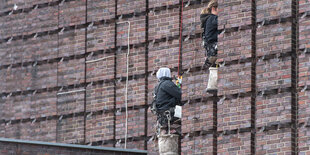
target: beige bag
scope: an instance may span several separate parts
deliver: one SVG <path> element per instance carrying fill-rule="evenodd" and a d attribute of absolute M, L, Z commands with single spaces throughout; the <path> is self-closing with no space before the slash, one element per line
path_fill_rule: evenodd
<path fill-rule="evenodd" d="M 178 118 L 182 118 L 182 107 L 178 105 L 176 105 L 174 112 L 174 117 Z"/>
<path fill-rule="evenodd" d="M 175 134 L 162 134 L 164 135 L 160 135 L 158 139 L 159 153 L 161 155 L 178 155 L 178 142 L 179 136 Z"/>
<path fill-rule="evenodd" d="M 218 73 L 218 69 L 215 67 L 210 67 L 209 70 L 209 78 L 207 87 L 207 91 L 217 90 L 217 85 Z"/>

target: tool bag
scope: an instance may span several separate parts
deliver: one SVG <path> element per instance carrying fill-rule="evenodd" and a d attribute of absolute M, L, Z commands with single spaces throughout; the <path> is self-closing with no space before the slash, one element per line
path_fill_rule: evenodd
<path fill-rule="evenodd" d="M 217 88 L 218 72 L 218 68 L 216 67 L 210 67 L 209 70 L 209 78 L 207 88 L 207 90 L 216 90 Z"/>

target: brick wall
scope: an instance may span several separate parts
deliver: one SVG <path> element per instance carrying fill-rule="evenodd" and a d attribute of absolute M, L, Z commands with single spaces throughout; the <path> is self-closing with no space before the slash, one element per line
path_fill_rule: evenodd
<path fill-rule="evenodd" d="M 111 0 L 107 0 L 103 1 L 99 0 L 90 0 L 88 1 L 87 12 L 87 18 L 89 22 L 92 21 L 97 21 L 105 19 L 110 19 L 115 17 L 115 1 Z"/>
<path fill-rule="evenodd" d="M 258 154 L 290 154 L 291 152 L 291 134 L 289 129 L 284 129 L 280 130 L 266 131 L 261 133 L 257 133 L 257 145 L 256 149 Z"/>
<path fill-rule="evenodd" d="M 299 86 L 301 90 L 298 95 L 299 95 L 299 110 L 298 112 L 299 116 L 299 121 L 302 125 L 298 132 L 299 136 L 299 146 L 298 146 L 301 153 L 299 154 L 309 154 L 310 149 L 308 143 L 309 145 L 309 128 L 308 130 L 310 118 L 309 113 L 309 106 L 310 102 L 309 93 L 309 57 L 310 59 L 309 53 L 309 49 L 310 45 L 309 40 L 308 42 L 310 36 L 309 29 L 310 29 L 309 24 L 309 20 L 306 18 L 310 16 L 304 16 L 305 12 L 309 11 L 309 6 L 310 2 L 308 1 L 300 1 L 299 4 L 299 11 L 301 14 L 302 12 L 304 17 L 300 19 L 299 28 L 299 34 L 300 32 L 299 41 L 299 49 L 303 49 L 301 54 L 299 56 L 299 81 L 298 86 Z"/>
<path fill-rule="evenodd" d="M 185 136 L 182 140 L 182 154 L 212 154 L 213 139 L 212 135 L 200 135 L 199 137 L 195 137 Z"/>
<path fill-rule="evenodd" d="M 151 154 L 158 154 L 157 142 L 154 138 L 156 119 L 147 105 L 152 103 L 152 94 L 157 82 L 156 71 L 161 67 L 168 67 L 172 69 L 172 75 L 176 76 L 179 63 L 180 0 L 120 0 L 116 1 L 110 0 L 72 0 L 68 1 L 0 0 L 0 125 L 0 136 L 10 138 L 114 147 L 123 148 L 125 139 L 125 92 L 127 69 L 127 54 L 128 20 L 130 24 L 130 33 L 128 97 L 128 133 L 127 148 L 146 149 Z M 182 50 L 180 64 L 181 72 L 183 72 L 182 100 L 185 104 L 183 108 L 181 147 L 182 154 L 225 154 L 229 152 L 237 154 L 291 153 L 294 141 L 290 139 L 298 133 L 298 146 L 300 153 L 308 154 L 309 124 L 309 47 L 310 30 L 309 23 L 310 1 L 299 0 L 299 23 L 296 28 L 291 21 L 292 11 L 291 0 L 257 1 L 255 7 L 250 0 L 219 0 L 219 29 L 224 31 L 219 35 L 218 49 L 218 60 L 220 64 L 217 96 L 205 93 L 208 82 L 208 71 L 202 70 L 205 52 L 201 44 L 200 11 L 207 6 L 207 0 L 184 1 L 183 16 Z M 296 79 L 292 54 L 294 47 L 298 47 L 297 89 L 292 87 Z M 292 97 L 294 91 L 298 92 L 298 120 L 295 120 L 293 110 L 297 105 Z M 298 46 L 292 44 L 294 31 L 298 30 Z M 290 130 L 290 125 L 296 123 L 298 131 Z M 12 10 L 15 3 L 18 10 Z M 252 29 L 254 20 L 256 27 Z"/>
<path fill-rule="evenodd" d="M 218 140 L 218 148 L 217 153 L 220 154 L 227 154 L 227 152 L 234 154 L 250 154 L 250 145 L 251 141 L 250 137 L 250 133 L 241 133 L 237 135 L 219 135 Z"/>

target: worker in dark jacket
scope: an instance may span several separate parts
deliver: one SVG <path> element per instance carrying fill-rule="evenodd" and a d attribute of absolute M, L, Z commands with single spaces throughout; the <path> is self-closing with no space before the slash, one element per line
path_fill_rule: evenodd
<path fill-rule="evenodd" d="M 157 98 L 156 104 L 157 110 L 161 112 L 169 109 L 170 108 L 180 104 L 181 100 L 181 89 L 177 87 L 175 83 L 172 82 L 172 80 L 170 70 L 169 68 L 160 68 L 157 73 L 156 75 L 159 81 L 158 89 Z"/>
<path fill-rule="evenodd" d="M 174 109 L 176 105 L 181 105 L 181 89 L 177 87 L 177 85 L 176 84 L 172 82 L 171 73 L 169 68 L 160 68 L 157 73 L 156 75 L 159 81 L 159 82 L 155 89 L 154 94 L 154 101 L 153 103 L 155 107 L 157 116 L 158 116 L 157 120 L 161 128 L 164 127 L 166 129 L 168 121 L 167 114 L 168 112 L 171 118 L 171 123 L 173 123 Z"/>
<path fill-rule="evenodd" d="M 218 34 L 220 33 L 218 30 L 218 14 L 217 7 L 218 5 L 216 0 L 211 0 L 213 1 L 210 1 L 207 7 L 208 8 L 203 9 L 200 16 L 201 23 L 201 27 L 203 30 L 202 36 L 204 47 L 206 50 L 206 56 L 205 67 L 215 66 L 215 63 L 217 55 L 217 48 Z"/>
<path fill-rule="evenodd" d="M 200 18 L 201 20 L 201 27 L 203 30 L 202 36 L 203 42 L 204 47 L 206 51 L 206 58 L 205 62 L 204 67 L 209 69 L 209 76 L 208 85 L 206 89 L 207 92 L 212 93 L 216 93 L 217 91 L 217 67 L 216 63 L 217 57 L 217 46 L 219 31 L 217 27 L 218 27 L 218 8 L 217 10 L 218 5 L 217 0 L 211 0 L 206 8 L 202 10 Z"/>

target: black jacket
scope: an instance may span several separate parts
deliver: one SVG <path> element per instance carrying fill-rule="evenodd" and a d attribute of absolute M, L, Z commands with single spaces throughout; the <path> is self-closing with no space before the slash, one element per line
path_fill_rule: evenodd
<path fill-rule="evenodd" d="M 171 78 L 165 77 L 161 77 L 160 80 L 159 85 L 157 85 L 155 89 L 155 94 L 157 89 L 158 89 L 156 96 L 156 106 L 158 111 L 161 112 L 162 112 L 176 106 L 177 105 L 181 105 L 181 89 L 179 88 L 173 83 Z"/>
<path fill-rule="evenodd" d="M 205 42 L 209 44 L 213 43 L 218 41 L 218 35 L 220 32 L 218 30 L 218 16 L 217 16 L 213 14 L 201 14 L 200 16 L 201 24 L 201 28 L 205 30 L 203 31 L 206 33 L 202 34 L 205 38 Z"/>

